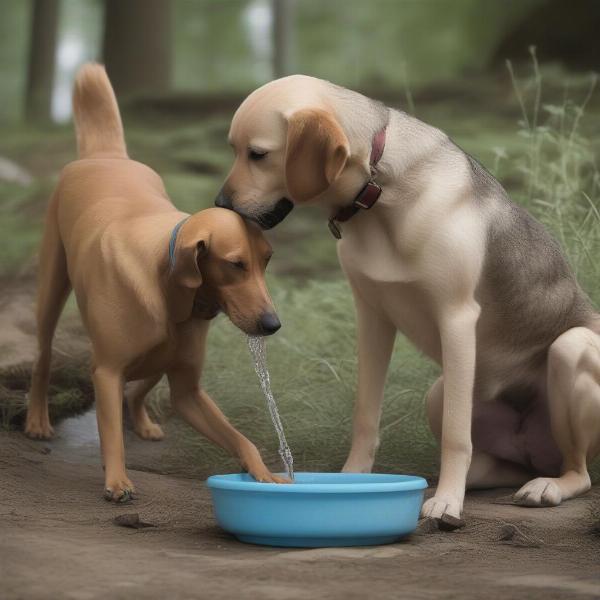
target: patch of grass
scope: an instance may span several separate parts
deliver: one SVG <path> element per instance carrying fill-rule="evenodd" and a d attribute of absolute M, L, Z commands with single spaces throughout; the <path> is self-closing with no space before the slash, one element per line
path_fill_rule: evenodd
<path fill-rule="evenodd" d="M 335 470 L 341 468 L 349 449 L 352 413 L 356 382 L 355 331 L 354 310 L 350 292 L 345 282 L 313 282 L 299 289 L 285 280 L 272 278 L 269 283 L 283 326 L 280 332 L 267 340 L 268 359 L 273 388 L 298 470 Z M 407 341 L 399 337 L 390 369 L 381 426 L 381 446 L 376 465 L 379 470 L 433 474 L 436 469 L 435 443 L 425 423 L 423 400 L 424 393 L 437 374 L 437 368 L 420 356 Z M 236 426 L 259 446 L 271 465 L 279 467 L 277 452 L 278 444 L 254 370 L 244 335 L 222 316 L 211 327 L 203 379 L 203 385 Z M 231 465 L 224 453 L 186 427 L 182 427 L 178 450 L 195 457 L 199 465 L 209 464 L 215 472 Z M 167 400 L 167 388 L 164 382 L 156 392 L 154 402 L 160 405 Z"/>
<path fill-rule="evenodd" d="M 91 407 L 93 400 L 93 388 L 89 373 L 89 365 L 85 363 L 63 361 L 52 369 L 51 379 L 48 394 L 50 418 L 54 424 L 61 419 L 84 412 Z M 0 371 L 0 428 L 23 430 L 27 407 L 27 394 L 29 390 L 31 378 L 31 365 L 27 364 Z"/>
<path fill-rule="evenodd" d="M 587 89 L 579 102 L 570 97 L 567 88 L 560 104 L 546 103 L 543 99 L 543 75 L 538 66 L 535 49 L 531 48 L 533 74 L 526 82 L 518 82 L 511 64 L 507 63 L 522 112 L 518 133 L 526 141 L 526 151 L 519 155 L 507 156 L 504 164 L 498 160 L 497 169 L 501 175 L 503 168 L 518 174 L 521 184 L 513 195 L 516 200 L 528 208 L 551 230 L 561 243 L 580 282 L 597 306 L 600 301 L 600 267 L 597 260 L 600 255 L 600 175 L 592 139 L 583 132 L 582 125 L 586 109 L 597 85 L 597 76 L 591 74 Z"/>

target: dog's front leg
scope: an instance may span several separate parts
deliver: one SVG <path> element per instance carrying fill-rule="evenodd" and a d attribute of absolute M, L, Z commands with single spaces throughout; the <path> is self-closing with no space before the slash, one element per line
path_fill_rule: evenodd
<path fill-rule="evenodd" d="M 271 473 L 264 463 L 256 446 L 236 429 L 229 421 L 209 395 L 198 386 L 199 374 L 190 369 L 182 369 L 168 373 L 172 405 L 192 427 L 211 441 L 239 459 L 241 466 L 249 472 L 257 481 L 266 482 L 284 483 L 288 480 Z"/>
<path fill-rule="evenodd" d="M 390 360 L 397 328 L 383 315 L 382 311 L 370 305 L 353 285 L 353 290 L 357 315 L 358 343 L 358 387 L 354 410 L 352 444 L 350 453 L 343 468 L 343 472 L 371 472 L 379 442 L 379 425 L 385 380 Z"/>
<path fill-rule="evenodd" d="M 471 433 L 471 422 L 476 355 L 476 325 L 479 314 L 479 306 L 474 302 L 457 307 L 447 307 L 441 311 L 440 324 L 444 385 L 440 477 L 435 496 L 425 502 L 422 509 L 422 516 L 427 517 L 440 518 L 445 514 L 459 518 L 462 512 L 467 474 L 470 464 L 472 452 Z"/>
<path fill-rule="evenodd" d="M 97 419 L 100 438 L 103 462 L 105 469 L 105 499 L 119 502 L 126 501 L 132 496 L 134 488 L 126 473 L 123 434 L 123 376 L 117 369 L 101 366 L 95 366 L 92 376 L 95 391 Z"/>

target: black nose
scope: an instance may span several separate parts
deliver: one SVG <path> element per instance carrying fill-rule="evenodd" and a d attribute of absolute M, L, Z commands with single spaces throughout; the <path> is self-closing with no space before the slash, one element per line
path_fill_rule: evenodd
<path fill-rule="evenodd" d="M 260 317 L 259 324 L 258 323 L 260 332 L 264 335 L 272 335 L 280 329 L 281 325 L 280 321 L 275 313 L 265 313 Z"/>
<path fill-rule="evenodd" d="M 232 201 L 230 197 L 228 197 L 224 192 L 222 188 L 217 195 L 215 199 L 215 206 L 228 209 L 233 209 Z"/>

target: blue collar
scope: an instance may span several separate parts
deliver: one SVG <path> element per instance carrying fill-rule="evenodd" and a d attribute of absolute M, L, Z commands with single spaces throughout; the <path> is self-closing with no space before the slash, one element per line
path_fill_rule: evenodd
<path fill-rule="evenodd" d="M 175 251 L 177 236 L 180 229 L 183 225 L 190 217 L 188 216 L 183 219 L 176 224 L 172 230 L 169 242 L 169 270 L 173 270 L 175 263 L 176 259 L 175 255 Z"/>

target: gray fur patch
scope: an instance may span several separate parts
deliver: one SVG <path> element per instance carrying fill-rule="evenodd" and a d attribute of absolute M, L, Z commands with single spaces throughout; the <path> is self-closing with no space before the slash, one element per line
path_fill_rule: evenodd
<path fill-rule="evenodd" d="M 531 349 L 531 359 L 538 364 L 545 362 L 546 352 L 551 343 L 561 334 L 573 327 L 585 325 L 590 322 L 593 311 L 587 298 L 579 286 L 560 246 L 543 225 L 524 209 L 511 201 L 501 186 L 479 163 L 469 157 L 473 182 L 473 189 L 479 201 L 489 208 L 486 255 L 477 298 L 482 307 L 481 335 L 502 345 L 519 351 Z"/>

